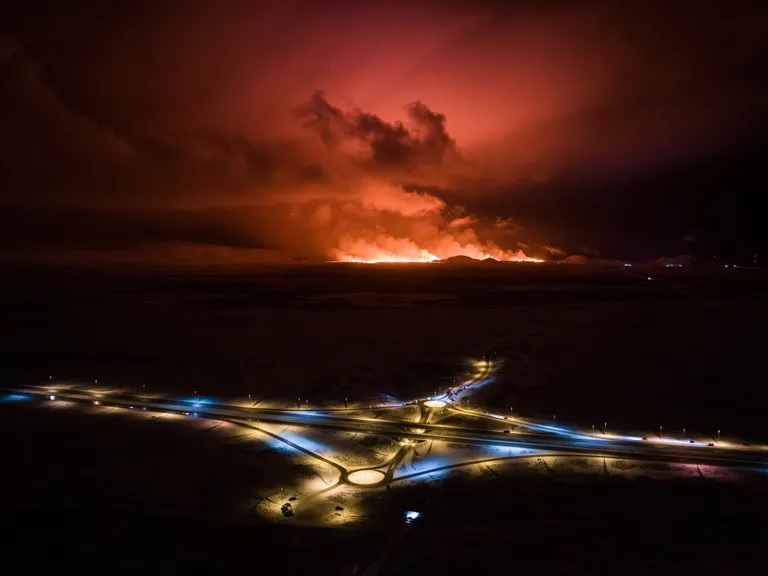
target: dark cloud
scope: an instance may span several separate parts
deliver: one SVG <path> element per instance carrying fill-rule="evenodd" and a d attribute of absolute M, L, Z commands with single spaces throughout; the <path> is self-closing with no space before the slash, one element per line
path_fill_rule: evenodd
<path fill-rule="evenodd" d="M 301 119 L 303 126 L 316 132 L 325 144 L 330 147 L 338 144 L 347 124 L 346 117 L 342 111 L 328 103 L 322 91 L 316 91 L 308 101 L 296 109 L 296 115 Z"/>
<path fill-rule="evenodd" d="M 446 133 L 445 116 L 432 111 L 420 101 L 413 102 L 404 108 L 412 126 L 406 127 L 400 122 L 389 123 L 374 114 L 357 109 L 346 113 L 329 103 L 321 91 L 316 91 L 308 102 L 297 109 L 297 114 L 305 127 L 317 133 L 326 145 L 336 147 L 342 145 L 344 141 L 351 140 L 366 146 L 371 154 L 365 159 L 375 166 L 416 168 L 420 166 L 440 164 L 448 153 L 455 152 L 455 141 Z"/>
<path fill-rule="evenodd" d="M 20 51 L 14 51 L 0 59 L 0 123 L 3 127 L 3 135 L 0 139 L 0 172 L 6 197 L 18 195 L 28 201 L 76 196 L 99 180 L 108 178 L 112 171 L 130 158 L 133 152 L 129 144 L 109 129 L 82 112 L 69 108 L 42 79 L 35 64 Z"/>
<path fill-rule="evenodd" d="M 218 246 L 230 248 L 275 249 L 274 244 L 261 233 L 263 226 L 253 225 L 264 221 L 264 215 L 256 210 L 233 210 L 219 209 L 197 210 L 116 210 L 80 208 L 22 208 L 6 206 L 0 210 L 0 243 L 4 248 L 63 249 L 86 249 L 102 251 L 121 250 L 171 242 Z"/>
<path fill-rule="evenodd" d="M 274 185 L 283 164 L 293 164 L 295 153 L 290 146 L 275 142 L 257 141 L 239 133 L 196 130 L 192 131 L 144 130 L 121 134 L 86 113 L 71 107 L 43 79 L 36 64 L 18 49 L 4 50 L 0 62 L 0 123 L 5 131 L 0 143 L 0 181 L 5 202 L 15 200 L 25 204 L 93 204 L 117 207 L 121 205 L 162 205 L 202 201 L 227 202 L 230 198 Z"/>

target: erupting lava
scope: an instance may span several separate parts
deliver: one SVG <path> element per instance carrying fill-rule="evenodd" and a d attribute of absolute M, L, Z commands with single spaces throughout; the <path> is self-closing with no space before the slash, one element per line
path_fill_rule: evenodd
<path fill-rule="evenodd" d="M 331 261 L 359 263 L 426 263 L 461 257 L 477 260 L 491 259 L 503 262 L 544 262 L 539 258 L 531 257 L 522 250 L 529 250 L 528 245 L 520 244 L 515 237 L 516 228 L 511 221 L 502 219 L 483 220 L 467 213 L 461 206 L 450 207 L 441 199 L 429 193 L 408 191 L 399 186 L 373 181 L 368 181 L 355 190 L 355 196 L 339 204 L 323 204 L 312 211 L 312 221 L 315 226 L 327 230 L 330 245 L 327 252 Z M 515 246 L 515 249 L 502 249 L 500 245 Z"/>
<path fill-rule="evenodd" d="M 382 246 L 375 243 L 359 240 L 352 243 L 343 250 L 335 250 L 335 261 L 344 262 L 373 264 L 378 263 L 426 263 L 439 261 L 450 257 L 463 256 L 478 260 L 493 259 L 504 262 L 544 262 L 544 260 L 527 256 L 522 250 L 513 251 L 505 250 L 495 247 L 481 247 L 473 245 L 455 246 L 431 250 L 420 248 L 408 239 L 397 239 L 391 238 L 388 246 Z"/>

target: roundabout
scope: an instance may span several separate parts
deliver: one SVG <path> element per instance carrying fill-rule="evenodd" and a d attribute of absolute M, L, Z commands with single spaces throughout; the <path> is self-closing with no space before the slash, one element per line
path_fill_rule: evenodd
<path fill-rule="evenodd" d="M 425 406 L 429 408 L 442 408 L 446 406 L 448 404 L 444 401 L 438 400 L 428 400 L 424 402 L 424 406 Z"/>
<path fill-rule="evenodd" d="M 360 486 L 368 486 L 378 484 L 385 479 L 385 473 L 374 469 L 364 469 L 350 472 L 347 478 L 348 483 Z"/>

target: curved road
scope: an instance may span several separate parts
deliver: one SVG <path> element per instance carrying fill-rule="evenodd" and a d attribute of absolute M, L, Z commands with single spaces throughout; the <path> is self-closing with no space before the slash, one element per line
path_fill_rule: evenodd
<path fill-rule="evenodd" d="M 311 411 L 247 408 L 217 404 L 202 405 L 193 401 L 177 401 L 125 395 L 106 400 L 85 392 L 57 391 L 54 400 L 112 407 L 140 409 L 153 412 L 174 413 L 233 422 L 253 427 L 268 434 L 272 434 L 255 426 L 256 422 L 384 436 L 400 440 L 432 440 L 473 445 L 489 445 L 581 455 L 727 466 L 750 467 L 768 467 L 768 450 L 737 447 L 708 446 L 704 444 L 664 443 L 598 435 L 571 433 L 566 430 L 537 425 L 525 432 L 516 432 L 454 424 L 429 423 L 429 418 L 435 411 L 418 401 L 421 412 L 418 421 L 414 422 L 340 415 L 335 413 Z M 380 485 L 392 481 L 395 469 L 412 447 L 413 443 L 406 443 L 388 464 Z M 526 423 L 517 419 L 507 422 L 500 417 L 474 413 L 449 405 L 456 413 L 486 418 L 501 426 L 514 424 L 526 427 Z M 49 398 L 50 391 L 38 389 L 4 389 L 6 393 L 23 394 L 45 400 Z M 337 463 L 321 458 L 339 470 L 343 477 L 349 475 Z M 364 469 L 379 469 L 384 465 L 379 466 Z M 297 449 L 310 452 L 296 445 Z"/>

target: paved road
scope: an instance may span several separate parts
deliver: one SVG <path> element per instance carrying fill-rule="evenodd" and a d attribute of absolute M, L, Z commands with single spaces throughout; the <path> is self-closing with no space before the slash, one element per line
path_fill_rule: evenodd
<path fill-rule="evenodd" d="M 501 427 L 512 427 L 508 421 L 497 420 L 499 429 L 479 428 L 461 425 L 418 423 L 341 414 L 337 411 L 324 413 L 320 411 L 303 410 L 262 409 L 228 405 L 122 395 L 98 398 L 99 405 L 166 413 L 171 412 L 204 418 L 253 421 L 311 428 L 385 436 L 399 439 L 432 440 L 475 445 L 489 445 L 539 450 L 560 453 L 711 465 L 768 468 L 768 450 L 713 446 L 701 444 L 670 444 L 622 439 L 608 436 L 581 434 L 560 434 L 543 430 L 531 430 L 527 432 L 504 433 Z M 67 401 L 93 405 L 97 400 L 93 394 L 74 391 L 57 391 L 54 401 Z M 4 389 L 5 393 L 30 395 L 48 401 L 50 392 L 42 389 Z"/>

